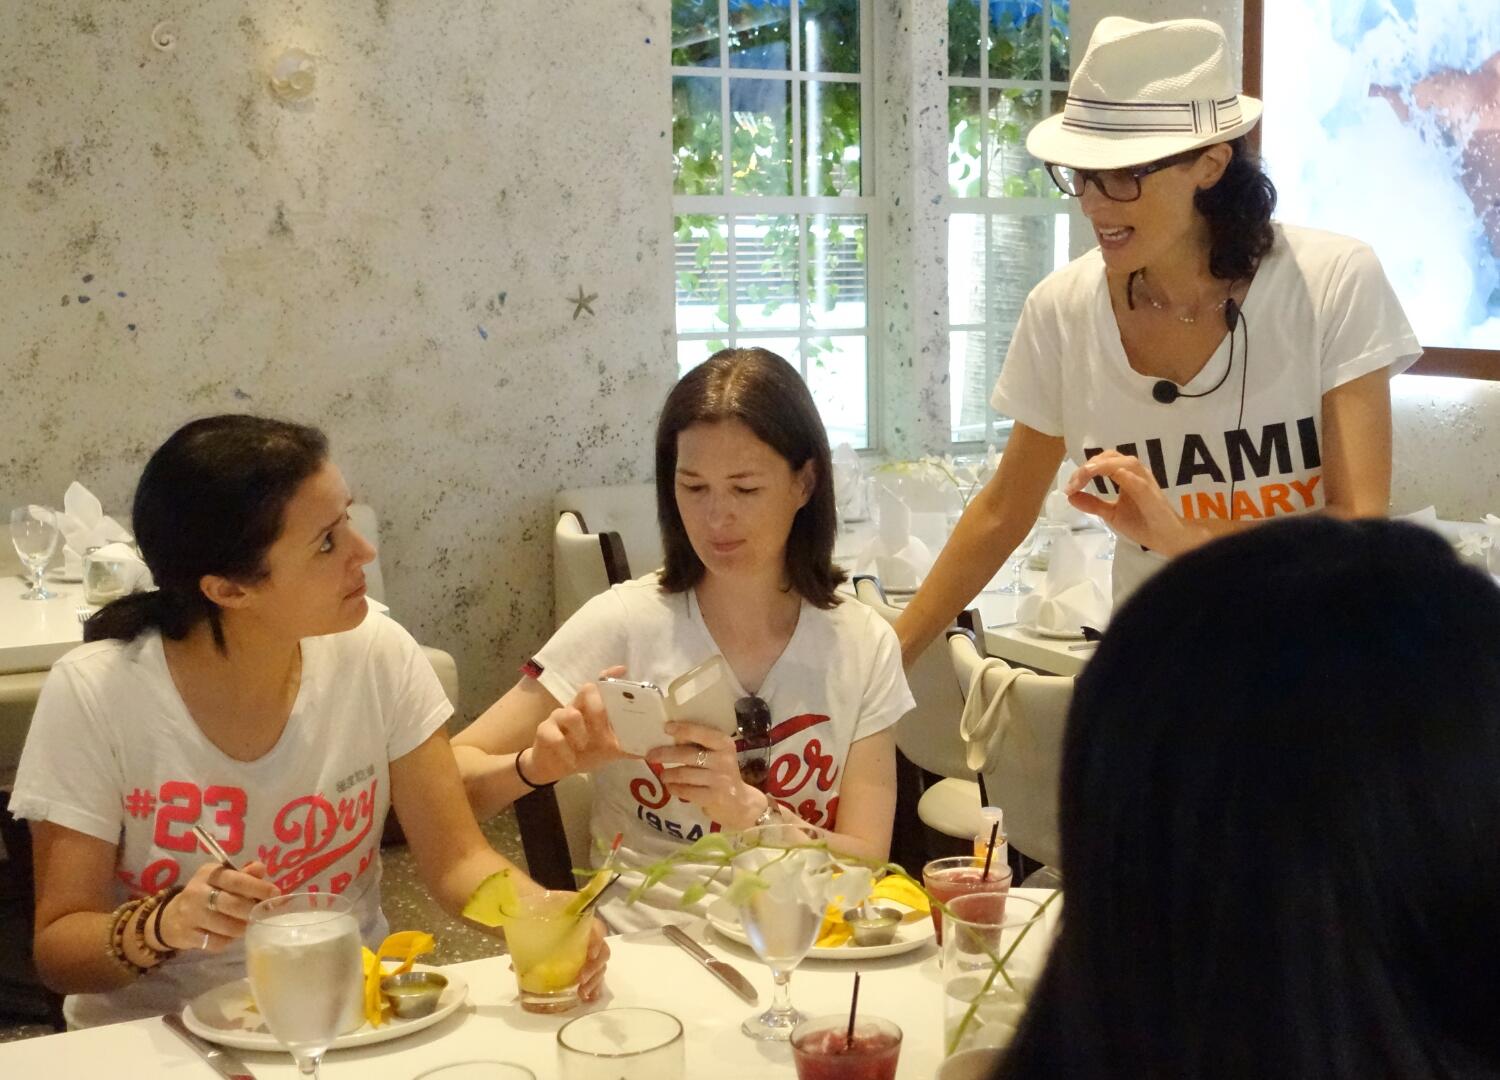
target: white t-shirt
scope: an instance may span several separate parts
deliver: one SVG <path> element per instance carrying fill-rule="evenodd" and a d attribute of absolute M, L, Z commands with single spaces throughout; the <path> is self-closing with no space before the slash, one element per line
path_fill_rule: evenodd
<path fill-rule="evenodd" d="M 1068 456 L 1079 463 L 1110 447 L 1138 457 L 1151 470 L 1173 508 L 1186 519 L 1234 516 L 1253 519 L 1307 512 L 1325 505 L 1321 458 L 1322 397 L 1333 388 L 1380 368 L 1396 375 L 1414 363 L 1422 351 L 1372 249 L 1354 239 L 1316 230 L 1276 224 L 1274 246 L 1261 262 L 1242 305 L 1242 329 L 1235 334 L 1234 363 L 1222 385 L 1204 397 L 1161 404 L 1151 394 L 1158 379 L 1135 372 L 1124 353 L 1099 250 L 1093 250 L 1045 278 L 1027 298 L 991 401 L 997 410 L 1045 434 L 1064 437 Z M 1117 603 L 1164 563 L 1163 557 L 1123 540 L 1116 548 L 1114 588 Z M 1224 376 L 1230 362 L 1229 336 L 1182 392 L 1205 392 Z M 1110 496 L 1116 489 L 1100 480 L 1092 490 Z M 1243 378 L 1243 424 L 1239 419 Z"/>
<path fill-rule="evenodd" d="M 770 709 L 772 747 L 767 785 L 768 795 L 813 825 L 835 829 L 840 784 L 850 745 L 889 727 L 915 706 L 901 664 L 899 644 L 891 626 L 865 605 L 847 599 L 827 611 L 803 602 L 794 634 L 757 691 Z M 694 592 L 663 594 L 655 573 L 618 585 L 586 602 L 554 635 L 532 660 L 537 679 L 561 703 L 570 703 L 582 683 L 595 680 L 602 669 L 623 663 L 628 677 L 662 686 L 720 652 L 701 616 Z M 653 767 L 634 758 L 613 762 L 594 773 L 591 831 L 597 851 L 623 833 L 619 864 L 636 867 L 662 859 L 684 843 L 721 828 L 696 807 L 670 796 Z M 605 906 L 605 919 L 618 926 L 640 925 L 617 905 Z M 664 896 L 651 902 L 671 907 L 675 900 Z M 736 699 L 746 692 L 735 682 Z"/>
<path fill-rule="evenodd" d="M 17 817 L 49 822 L 119 845 L 114 903 L 187 881 L 208 856 L 198 848 L 190 829 L 201 823 L 239 864 L 261 859 L 282 892 L 318 890 L 350 895 L 366 943 L 378 945 L 387 928 L 380 910 L 380 839 L 389 801 L 388 763 L 415 749 L 446 721 L 452 710 L 430 665 L 408 632 L 384 615 L 371 614 L 353 631 L 303 640 L 301 684 L 283 733 L 274 748 L 253 763 L 233 760 L 209 741 L 188 713 L 168 671 L 159 632 L 146 632 L 130 642 L 102 641 L 75 648 L 53 666 L 42 690 L 21 759 L 11 806 Z M 245 976 L 243 945 L 239 942 L 218 955 L 186 950 L 125 987 L 108 993 L 71 995 L 64 1004 L 69 1025 L 80 1027 L 171 1012 L 207 988 Z"/>

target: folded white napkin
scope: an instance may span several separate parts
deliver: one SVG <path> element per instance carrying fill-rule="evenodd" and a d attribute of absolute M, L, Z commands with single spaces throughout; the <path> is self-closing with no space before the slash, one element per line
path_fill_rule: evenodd
<path fill-rule="evenodd" d="M 861 522 L 869 519 L 869 495 L 862 461 L 848 442 L 842 442 L 832 451 L 832 471 L 837 509 L 840 520 L 846 522 Z"/>
<path fill-rule="evenodd" d="M 1070 533 L 1058 536 L 1051 550 L 1045 580 L 1035 591 L 1023 597 L 1017 609 L 1018 622 L 1046 632 L 1061 634 L 1079 634 L 1083 625 L 1102 629 L 1109 616 L 1111 605 L 1103 590 L 1090 576 L 1090 560 L 1078 538 Z"/>
<path fill-rule="evenodd" d="M 933 557 L 928 546 L 912 534 L 912 513 L 906 504 L 883 483 L 876 487 L 878 522 L 876 535 L 856 559 L 856 573 L 875 573 L 885 588 L 896 590 L 915 590 L 932 565 Z"/>
<path fill-rule="evenodd" d="M 1076 471 L 1078 466 L 1070 459 L 1065 458 L 1058 469 L 1053 488 L 1046 496 L 1041 517 L 1077 528 L 1098 522 L 1093 515 L 1086 514 L 1072 506 L 1064 489 L 1067 482 Z"/>
<path fill-rule="evenodd" d="M 1493 514 L 1486 514 L 1484 522 L 1487 527 L 1490 541 L 1487 554 L 1487 566 L 1490 573 L 1500 581 L 1500 518 Z"/>
<path fill-rule="evenodd" d="M 65 571 L 71 576 L 81 576 L 83 556 L 92 548 L 98 548 L 119 541 L 129 542 L 132 538 L 130 533 L 112 518 L 104 514 L 100 500 L 80 483 L 75 481 L 67 488 L 63 502 L 63 510 L 58 516 L 58 523 L 64 542 Z"/>
<path fill-rule="evenodd" d="M 1396 515 L 1394 519 L 1431 528 L 1436 528 L 1438 521 L 1438 516 L 1434 505 L 1429 505 L 1412 512 Z"/>

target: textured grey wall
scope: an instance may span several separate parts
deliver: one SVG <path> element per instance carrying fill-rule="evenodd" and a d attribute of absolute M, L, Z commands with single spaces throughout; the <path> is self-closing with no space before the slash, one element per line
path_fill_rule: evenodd
<path fill-rule="evenodd" d="M 250 4 L 242 0 L 165 0 L 147 7 L 122 0 L 34 0 L 8 5 L 0 56 L 0 296 L 0 501 L 59 500 L 75 477 L 123 513 L 146 454 L 183 420 L 213 412 L 245 409 L 322 424 L 357 495 L 380 509 L 389 603 L 418 638 L 456 653 L 471 711 L 512 679 L 516 663 L 550 628 L 550 497 L 557 487 L 647 479 L 654 412 L 673 379 L 667 5 L 556 0 L 312 0 Z M 269 92 L 269 64 L 288 46 L 315 55 L 316 90 L 307 102 L 282 104 Z M 577 319 L 568 299 L 581 286 L 598 297 Z"/>

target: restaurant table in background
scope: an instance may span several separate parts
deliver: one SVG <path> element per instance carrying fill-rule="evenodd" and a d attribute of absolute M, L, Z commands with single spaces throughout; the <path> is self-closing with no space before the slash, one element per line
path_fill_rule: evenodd
<path fill-rule="evenodd" d="M 22 600 L 21 596 L 28 586 L 21 578 L 8 574 L 0 577 L 0 675 L 28 671 L 46 670 L 67 652 L 82 642 L 82 628 L 77 617 L 77 609 L 85 605 L 83 584 L 48 580 L 44 583 L 48 591 L 57 594 L 56 598 L 47 600 Z"/>
<path fill-rule="evenodd" d="M 1048 674 L 1078 675 L 1092 656 L 1094 650 L 1080 641 L 1043 636 L 1018 625 L 1016 617 L 1021 596 L 988 591 L 981 593 L 970 606 L 978 608 L 985 631 L 985 640 L 979 643 L 986 654 Z M 1090 576 L 1099 583 L 1107 598 L 1110 594 L 1111 560 L 1094 558 L 1108 543 L 1109 534 L 1101 528 L 1081 531 L 1076 534 L 1084 547 Z M 867 521 L 841 529 L 835 551 L 835 561 L 853 574 L 855 559 L 874 535 L 875 526 Z M 1045 571 L 1024 569 L 1021 580 L 1035 589 L 1045 580 Z M 998 585 L 1009 579 L 1013 572 L 1008 562 L 997 574 L 991 585 Z M 909 595 L 887 594 L 891 604 L 903 607 Z"/>
<path fill-rule="evenodd" d="M 641 1006 L 667 1010 L 682 1022 L 686 1032 L 687 1076 L 732 1080 L 764 1080 L 795 1075 L 789 1045 L 754 1041 L 739 1030 L 750 1008 L 655 929 L 612 939 L 606 996 L 598 1007 Z M 517 1003 L 515 977 L 505 956 L 453 966 L 469 982 L 469 1002 L 451 1017 L 420 1033 L 363 1049 L 329 1052 L 322 1067 L 322 1080 L 407 1080 L 445 1063 L 487 1058 L 524 1064 L 543 1078 L 557 1076 L 556 1030 L 579 1012 L 549 1017 L 522 1012 Z M 208 1078 L 212 1071 L 157 1019 L 148 1019 L 0 1045 L 0 1076 L 113 1076 L 124 1062 L 131 1077 Z M 897 1080 L 931 1080 L 942 1058 L 942 990 L 935 949 L 930 943 L 914 953 L 861 963 L 860 1012 L 893 1020 L 904 1032 Z M 809 1016 L 847 1011 L 855 964 L 807 959 L 790 980 L 793 1004 Z M 746 974 L 767 1002 L 773 986 L 770 972 L 749 949 L 708 934 L 709 949 Z M 258 1080 L 290 1080 L 297 1072 L 289 1055 L 239 1052 Z M 1047 929 L 1054 933 L 1062 903 L 1053 903 L 1047 911 Z M 1044 900 L 1048 890 L 1016 889 L 1017 894 Z"/>

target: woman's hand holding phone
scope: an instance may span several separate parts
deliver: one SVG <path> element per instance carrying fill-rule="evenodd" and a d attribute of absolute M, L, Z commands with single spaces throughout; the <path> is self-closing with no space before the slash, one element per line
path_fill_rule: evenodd
<path fill-rule="evenodd" d="M 700 807 L 714 820 L 729 828 L 745 828 L 755 823 L 768 804 L 768 796 L 743 781 L 739 768 L 735 737 L 707 725 L 685 722 L 672 722 L 665 727 L 674 745 L 655 748 L 646 756 L 647 762 L 666 766 L 661 779 L 673 796 Z"/>
<path fill-rule="evenodd" d="M 598 687 L 595 683 L 585 683 L 570 704 L 556 709 L 538 726 L 532 746 L 522 752 L 525 756 L 522 766 L 528 778 L 539 784 L 550 783 L 577 772 L 587 772 L 628 755 L 620 747 L 608 719 Z M 601 678 L 616 678 L 624 674 L 624 667 L 614 667 L 601 672 Z"/>

